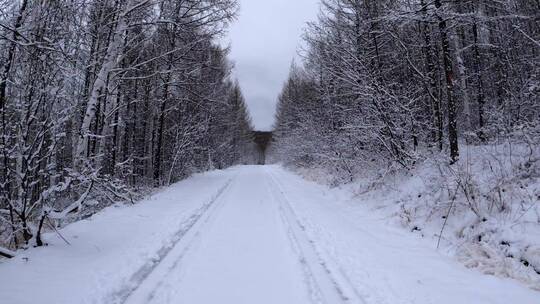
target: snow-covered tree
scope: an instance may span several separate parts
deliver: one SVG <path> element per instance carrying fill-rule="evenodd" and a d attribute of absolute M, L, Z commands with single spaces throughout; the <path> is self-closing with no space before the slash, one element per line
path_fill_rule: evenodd
<path fill-rule="evenodd" d="M 458 160 L 460 142 L 477 143 L 515 134 L 516 130 L 538 126 L 540 111 L 539 95 L 540 31 L 536 20 L 539 12 L 538 1 L 523 0 L 501 1 L 436 1 L 416 0 L 412 1 L 392 0 L 377 1 L 359 0 L 322 0 L 318 22 L 310 23 L 305 34 L 306 49 L 303 53 L 303 67 L 294 67 L 280 99 L 276 127 L 276 142 L 272 148 L 278 160 L 304 165 L 328 163 L 328 167 L 352 175 L 364 165 L 375 162 L 390 163 L 409 169 L 426 151 L 447 150 L 450 164 Z"/>
<path fill-rule="evenodd" d="M 252 129 L 239 86 L 230 77 L 231 65 L 227 59 L 228 51 L 215 42 L 234 18 L 238 7 L 234 0 L 174 0 L 32 1 L 22 0 L 0 2 L 0 247 L 15 249 L 31 245 L 42 246 L 41 232 L 67 221 L 86 216 L 116 201 L 129 200 L 148 187 L 167 184 L 185 177 L 191 173 L 215 167 L 222 168 L 241 162 Z"/>

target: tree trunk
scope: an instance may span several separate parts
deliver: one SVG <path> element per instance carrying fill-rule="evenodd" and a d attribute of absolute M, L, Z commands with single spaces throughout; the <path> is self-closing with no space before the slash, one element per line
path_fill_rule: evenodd
<path fill-rule="evenodd" d="M 437 83 L 435 77 L 435 66 L 433 60 L 434 56 L 433 55 L 429 22 L 425 20 L 423 29 L 424 33 L 425 51 L 425 58 L 427 71 L 426 76 L 428 77 L 429 85 L 426 89 L 430 99 L 433 113 L 434 135 L 434 139 L 438 146 L 439 151 L 443 151 L 443 120 L 440 99 L 435 97 L 435 93 L 437 90 Z M 423 0 L 421 1 L 423 17 L 427 20 L 427 6 Z"/>
<path fill-rule="evenodd" d="M 165 113 L 169 91 L 169 82 L 170 77 L 167 77 L 164 89 L 163 99 L 161 104 L 158 122 L 157 137 L 157 148 L 155 157 L 153 177 L 156 184 L 160 184 L 161 173 L 162 161 L 162 148 L 163 144 L 164 132 L 165 117 L 166 113 Z"/>
<path fill-rule="evenodd" d="M 1 110 L 4 117 L 4 109 L 6 105 L 6 100 L 7 80 L 13 64 L 15 53 L 17 46 L 17 42 L 19 38 L 19 32 L 18 32 L 22 25 L 22 19 L 26 9 L 28 1 L 27 0 L 23 0 L 16 19 L 12 32 L 11 38 L 12 42 L 11 42 L 9 47 L 6 61 L 3 68 L 2 74 L 0 77 L 0 112 Z"/>
<path fill-rule="evenodd" d="M 463 112 L 465 120 L 464 122 L 465 130 L 468 131 L 472 130 L 471 114 L 470 103 L 470 99 L 468 90 L 467 79 L 466 67 L 464 62 L 462 49 L 465 47 L 464 42 L 464 34 L 461 29 L 460 32 L 453 40 L 456 51 L 456 64 L 458 69 L 459 77 L 460 84 L 463 101 Z"/>
<path fill-rule="evenodd" d="M 477 91 L 478 113 L 478 131 L 477 133 L 480 140 L 484 141 L 486 140 L 484 131 L 485 123 L 484 111 L 485 101 L 484 87 L 483 83 L 482 72 L 482 60 L 478 44 L 479 40 L 479 33 L 478 22 L 475 17 L 472 30 L 474 39 L 474 50 L 475 66 L 477 82 Z M 482 14 L 482 10 L 480 8 L 477 13 Z"/>
<path fill-rule="evenodd" d="M 124 40 L 124 33 L 127 29 L 127 11 L 126 11 L 119 14 L 117 18 L 116 27 L 107 48 L 104 61 L 91 88 L 85 112 L 80 130 L 80 136 L 77 144 L 75 166 L 80 166 L 85 157 L 83 156 L 87 153 L 89 146 L 89 136 L 91 125 L 95 117 L 98 103 L 102 92 L 107 89 L 107 79 L 110 72 L 118 65 Z M 133 1 L 127 1 L 127 4 L 123 6 L 130 10 Z"/>
<path fill-rule="evenodd" d="M 450 147 L 450 154 L 451 162 L 454 163 L 459 159 L 459 150 L 457 126 L 457 109 L 454 97 L 453 70 L 452 56 L 451 56 L 448 36 L 447 21 L 437 11 L 437 15 L 439 20 L 439 26 L 443 55 L 443 60 L 445 73 L 448 116 L 448 132 Z M 441 7 L 441 0 L 435 0 L 435 6 L 439 11 Z"/>
<path fill-rule="evenodd" d="M 0 76 L 0 124 L 1 130 L 0 139 L 1 137 L 0 147 L 2 150 L 2 173 L 1 171 L 2 180 L 0 183 L 0 198 L 7 201 L 10 201 L 10 179 L 8 175 L 9 157 L 8 152 L 6 112 L 7 103 L 6 99 L 7 89 L 7 83 L 15 58 L 15 54 L 19 37 L 19 33 L 18 32 L 22 25 L 23 16 L 26 10 L 28 2 L 27 0 L 23 0 L 14 24 L 11 38 L 12 42 L 9 46 L 8 53 L 3 68 L 2 73 Z M 10 213 L 13 225 L 13 209 L 11 204 L 9 204 Z M 14 237 L 16 243 L 16 235 Z"/>

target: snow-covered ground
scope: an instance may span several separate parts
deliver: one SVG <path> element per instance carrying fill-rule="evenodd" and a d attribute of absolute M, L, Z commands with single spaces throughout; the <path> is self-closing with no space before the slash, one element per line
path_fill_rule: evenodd
<path fill-rule="evenodd" d="M 33 303 L 55 304 L 92 303 L 114 303 L 113 298 L 120 298 L 139 283 L 166 254 L 200 214 L 204 213 L 204 206 L 212 203 L 213 199 L 233 176 L 219 172 L 212 172 L 197 176 L 177 184 L 133 206 L 110 207 L 88 219 L 71 224 L 60 231 L 70 244 L 66 243 L 53 233 L 45 235 L 49 246 L 20 252 L 16 258 L 0 264 L 0 303 L 4 304 Z"/>
<path fill-rule="evenodd" d="M 416 163 L 414 167 L 407 170 L 382 164 L 357 166 L 354 181 L 343 183 L 343 176 L 329 165 L 310 168 L 292 168 L 306 178 L 324 184 L 340 186 L 332 192 L 341 194 L 341 201 L 350 200 L 352 206 L 360 212 L 386 219 L 389 224 L 403 228 L 437 245 L 439 251 L 455 258 L 467 266 L 486 274 L 515 279 L 528 287 L 540 291 L 540 146 L 529 145 L 510 141 L 474 146 L 462 144 L 462 158 L 455 164 L 449 165 L 444 155 L 432 154 Z"/>
<path fill-rule="evenodd" d="M 456 303 L 493 304 L 501 303 L 540 304 L 540 292 L 527 288 L 516 281 L 482 274 L 437 251 L 431 239 L 423 239 L 389 223 L 387 219 L 350 201 L 343 192 L 309 182 L 277 166 L 244 166 L 199 175 L 171 187 L 134 206 L 111 207 L 87 220 L 72 224 L 60 231 L 70 244 L 66 244 L 55 234 L 47 234 L 49 246 L 20 252 L 16 258 L 0 264 L 0 303 L 16 304 L 21 303 L 167 303 L 214 304 L 271 303 L 275 304 L 332 303 L 400 304 Z"/>
<path fill-rule="evenodd" d="M 350 196 L 348 189 L 330 189 L 304 180 L 279 168 L 273 167 L 272 174 L 293 207 L 306 232 L 337 282 L 346 282 L 354 288 L 353 293 L 365 303 L 449 303 L 539 303 L 540 292 L 529 289 L 514 280 L 485 275 L 473 269 L 468 269 L 456 260 L 443 253 L 438 252 L 433 238 L 422 238 L 392 223 L 392 219 L 363 206 Z"/>

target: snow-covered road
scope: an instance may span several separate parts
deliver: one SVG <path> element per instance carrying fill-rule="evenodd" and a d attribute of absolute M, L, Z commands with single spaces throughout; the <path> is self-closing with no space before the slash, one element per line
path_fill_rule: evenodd
<path fill-rule="evenodd" d="M 313 256 L 313 252 L 304 253 L 309 247 L 301 248 L 294 230 L 287 222 L 287 215 L 282 209 L 279 201 L 275 199 L 276 190 L 267 173 L 259 167 L 246 167 L 235 171 L 233 180 L 228 187 L 217 199 L 214 206 L 203 217 L 149 276 L 127 299 L 124 303 L 256 303 L 260 304 L 283 303 L 311 303 L 324 297 L 332 300 L 322 303 L 341 303 L 342 301 L 337 290 L 327 276 L 323 278 L 324 285 L 314 281 L 312 274 L 319 265 L 316 260 L 307 267 L 302 262 Z"/>
<path fill-rule="evenodd" d="M 0 264 L 0 303 L 13 304 L 113 303 L 262 304 L 346 303 L 387 304 L 468 303 L 481 304 L 512 303 L 529 304 L 540 303 L 540 293 L 526 288 L 514 281 L 484 275 L 465 268 L 455 261 L 436 252 L 431 243 L 394 227 L 353 207 L 327 188 L 306 181 L 276 166 L 243 166 L 199 175 L 171 187 L 132 207 L 112 207 L 91 218 L 66 227 L 60 232 L 70 241 L 69 246 L 52 234 L 47 235 L 48 247 L 29 250 L 10 261 Z"/>

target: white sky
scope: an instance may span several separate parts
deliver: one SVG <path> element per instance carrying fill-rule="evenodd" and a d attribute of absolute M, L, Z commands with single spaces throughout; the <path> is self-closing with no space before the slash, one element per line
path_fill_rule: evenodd
<path fill-rule="evenodd" d="M 318 12 L 318 0 L 240 0 L 241 7 L 238 20 L 232 24 L 227 42 L 232 46 L 231 58 L 235 65 L 235 75 L 241 86 L 256 130 L 270 130 L 274 121 L 275 108 L 278 96 L 287 77 L 292 60 L 297 54 L 301 41 L 301 37 L 307 21 L 315 20 Z"/>

